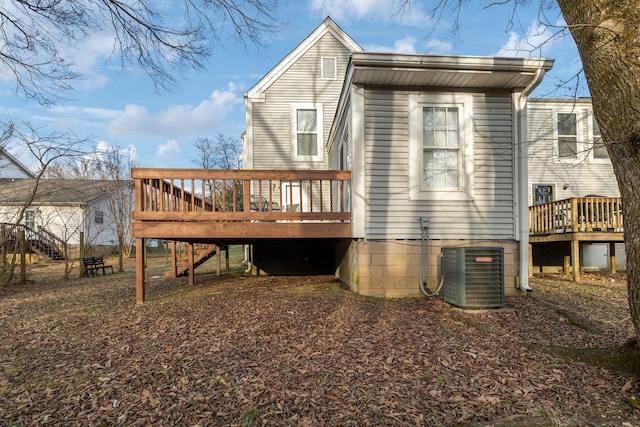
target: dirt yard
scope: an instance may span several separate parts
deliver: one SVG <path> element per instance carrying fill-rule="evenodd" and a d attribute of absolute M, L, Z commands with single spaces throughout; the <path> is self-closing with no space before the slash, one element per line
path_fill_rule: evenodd
<path fill-rule="evenodd" d="M 161 273 L 167 268 L 163 254 L 148 261 L 148 304 L 135 306 L 134 263 L 128 262 L 126 272 L 94 278 L 62 281 L 60 265 L 42 263 L 29 268 L 30 284 L 0 287 L 0 425 L 7 426 L 376 426 L 640 426 L 640 411 L 632 406 L 640 395 L 639 383 L 632 377 L 548 351 L 551 346 L 567 347 L 574 356 L 588 355 L 591 348 L 618 347 L 634 335 L 628 313 L 624 275 L 584 275 L 589 282 L 578 285 L 557 276 L 535 277 L 531 297 L 507 298 L 507 310 L 484 313 L 463 313 L 436 299 L 383 300 L 355 296 L 332 277 L 245 277 L 240 270 L 217 278 L 206 264 L 197 270 L 196 285 L 189 287 L 184 278 L 164 279 Z"/>

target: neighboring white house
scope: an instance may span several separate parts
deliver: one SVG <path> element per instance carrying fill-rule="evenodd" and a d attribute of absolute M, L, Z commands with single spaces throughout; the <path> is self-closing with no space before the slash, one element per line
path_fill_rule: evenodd
<path fill-rule="evenodd" d="M 116 191 L 114 185 L 125 186 L 124 193 L 129 199 L 133 197 L 132 182 L 126 181 L 115 185 L 113 181 L 97 180 L 31 179 L 0 180 L 0 223 L 15 223 L 20 210 L 28 203 L 21 224 L 35 231 L 45 231 L 55 236 L 59 240 L 73 247 L 80 244 L 80 232 L 84 232 L 84 244 L 96 247 L 117 249 L 118 239 L 110 208 L 108 191 Z M 33 194 L 33 202 L 28 202 Z M 37 184 L 37 189 L 34 194 L 34 189 Z"/>
<path fill-rule="evenodd" d="M 0 147 L 0 179 L 6 179 L 35 178 L 35 175 L 24 165 L 4 148 Z"/>
<path fill-rule="evenodd" d="M 435 288 L 441 275 L 440 260 L 442 247 L 498 247 L 504 250 L 504 288 L 506 295 L 528 289 L 528 214 L 526 157 L 518 154 L 526 149 L 526 99 L 553 64 L 552 60 L 492 57 L 366 53 L 328 17 L 318 28 L 256 84 L 246 95 L 247 128 L 243 143 L 244 166 L 248 169 L 348 169 L 352 171 L 350 202 L 352 215 L 352 240 L 336 246 L 337 276 L 357 292 L 368 295 L 395 297 L 420 295 L 420 279 L 424 276 L 429 287 Z M 425 231 L 428 237 L 428 259 L 422 258 Z"/>
<path fill-rule="evenodd" d="M 528 192 L 529 205 L 534 205 L 572 198 L 590 196 L 621 197 L 611 162 L 600 135 L 599 127 L 595 119 L 590 98 L 570 99 L 555 99 L 533 98 L 528 101 Z M 586 268 L 608 269 L 609 243 L 581 243 L 581 265 Z M 624 244 L 616 243 L 616 259 L 617 269 L 621 270 L 625 268 Z M 563 253 L 559 253 L 555 264 L 561 267 Z M 541 248 L 547 256 L 552 254 L 549 249 Z M 569 248 L 565 247 L 563 255 L 568 255 Z M 534 263 L 537 255 L 534 251 Z M 554 245 L 561 250 L 560 245 Z"/>

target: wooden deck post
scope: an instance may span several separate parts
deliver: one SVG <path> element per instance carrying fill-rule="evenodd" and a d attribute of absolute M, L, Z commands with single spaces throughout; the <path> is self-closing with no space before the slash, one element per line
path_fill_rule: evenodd
<path fill-rule="evenodd" d="M 146 243 L 144 238 L 137 238 L 136 241 L 136 300 L 137 304 L 142 304 L 145 300 L 145 245 Z"/>
<path fill-rule="evenodd" d="M 615 274 L 616 272 L 616 255 L 615 242 L 610 242 L 609 245 L 609 270 L 611 274 Z"/>
<path fill-rule="evenodd" d="M 186 243 L 186 249 L 188 257 L 188 284 L 191 285 L 195 285 L 194 270 L 195 270 L 194 265 L 194 260 L 195 256 L 194 251 L 194 247 L 195 245 L 193 243 L 189 242 L 190 243 Z"/>
<path fill-rule="evenodd" d="M 217 245 L 216 246 L 216 259 L 217 263 L 216 276 L 221 276 L 221 256 L 220 251 L 221 253 L 221 247 Z"/>
<path fill-rule="evenodd" d="M 177 258 L 176 245 L 176 241 L 172 239 L 171 244 L 171 273 L 173 278 L 177 278 Z"/>
<path fill-rule="evenodd" d="M 580 261 L 579 252 L 580 240 L 571 240 L 571 255 L 573 270 L 573 279 L 576 283 L 580 281 Z"/>
<path fill-rule="evenodd" d="M 226 245 L 225 248 L 225 256 L 226 270 L 226 274 L 229 274 L 230 272 L 230 268 L 229 249 L 229 245 Z"/>
<path fill-rule="evenodd" d="M 528 244 L 528 277 L 533 277 L 533 257 L 532 250 L 533 246 L 532 244 Z"/>

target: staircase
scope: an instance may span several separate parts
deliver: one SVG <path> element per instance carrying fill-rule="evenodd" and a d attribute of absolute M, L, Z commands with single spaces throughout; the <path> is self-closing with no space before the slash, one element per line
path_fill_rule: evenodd
<path fill-rule="evenodd" d="M 202 264 L 218 253 L 218 246 L 211 244 L 194 244 L 194 269 Z M 189 260 L 188 253 L 184 252 L 176 261 L 177 268 L 176 277 L 187 276 L 189 269 Z M 164 273 L 164 277 L 173 277 L 173 271 L 168 271 Z"/>
<path fill-rule="evenodd" d="M 55 260 L 65 260 L 63 251 L 64 245 L 63 241 L 52 233 L 41 227 L 37 231 L 22 224 L 16 224 L 2 223 L 0 226 L 0 243 L 3 247 L 5 251 L 19 253 L 19 237 L 20 231 L 24 231 L 25 239 L 26 251 L 34 253 Z"/>

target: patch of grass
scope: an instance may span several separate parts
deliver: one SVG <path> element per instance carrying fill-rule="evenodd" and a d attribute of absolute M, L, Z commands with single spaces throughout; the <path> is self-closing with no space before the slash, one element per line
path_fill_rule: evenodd
<path fill-rule="evenodd" d="M 254 426 L 255 422 L 259 417 L 259 412 L 257 408 L 253 407 L 250 407 L 245 413 L 244 419 L 242 423 L 242 427 L 250 427 Z"/>

